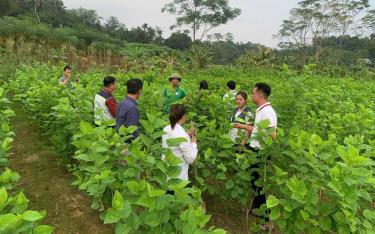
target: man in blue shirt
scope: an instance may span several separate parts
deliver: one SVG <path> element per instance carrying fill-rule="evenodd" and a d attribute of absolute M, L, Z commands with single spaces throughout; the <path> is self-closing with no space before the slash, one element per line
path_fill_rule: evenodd
<path fill-rule="evenodd" d="M 141 96 L 143 86 L 143 82 L 139 79 L 131 79 L 126 82 L 127 88 L 127 95 L 124 100 L 119 103 L 117 107 L 116 120 L 116 132 L 123 126 L 128 127 L 132 126 L 136 126 L 137 128 L 133 133 L 132 139 L 139 137 L 139 125 L 140 127 L 139 120 L 140 118 L 136 100 Z"/>

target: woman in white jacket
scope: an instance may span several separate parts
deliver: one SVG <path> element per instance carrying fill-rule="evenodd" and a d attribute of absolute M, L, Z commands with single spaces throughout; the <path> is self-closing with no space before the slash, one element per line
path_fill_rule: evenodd
<path fill-rule="evenodd" d="M 171 106 L 169 115 L 170 125 L 166 126 L 164 129 L 165 134 L 162 137 L 162 148 L 170 148 L 175 156 L 180 158 L 183 161 L 180 164 L 181 172 L 178 178 L 185 181 L 189 181 L 188 174 L 189 164 L 192 164 L 195 160 L 198 154 L 196 133 L 195 129 L 190 129 L 187 133 L 182 126 L 186 120 L 186 107 L 181 104 L 176 104 Z M 181 143 L 177 146 L 168 147 L 167 140 L 172 138 L 185 138 L 187 141 Z"/>

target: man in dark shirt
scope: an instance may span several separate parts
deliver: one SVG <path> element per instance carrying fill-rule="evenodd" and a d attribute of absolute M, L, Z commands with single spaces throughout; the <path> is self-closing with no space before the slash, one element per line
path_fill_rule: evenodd
<path fill-rule="evenodd" d="M 137 128 L 133 133 L 133 139 L 139 137 L 139 112 L 136 101 L 141 95 L 142 90 L 143 86 L 143 82 L 139 79 L 131 79 L 126 82 L 127 88 L 127 95 L 124 100 L 119 103 L 117 107 L 116 120 L 116 132 L 123 126 L 128 127 L 132 126 L 136 126 Z"/>

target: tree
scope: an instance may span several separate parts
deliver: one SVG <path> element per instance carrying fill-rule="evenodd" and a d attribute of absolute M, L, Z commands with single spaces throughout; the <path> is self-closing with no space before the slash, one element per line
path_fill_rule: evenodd
<path fill-rule="evenodd" d="M 201 40 L 205 37 L 210 30 L 220 25 L 224 24 L 240 15 L 241 10 L 237 8 L 233 8 L 229 6 L 229 0 L 173 0 L 173 2 L 167 4 L 162 8 L 162 12 L 167 12 L 174 15 L 178 16 L 176 19 L 176 24 L 172 25 L 171 28 L 172 29 L 186 25 L 192 30 L 193 42 L 196 42 L 198 32 L 200 32 L 200 37 L 197 39 Z"/>
<path fill-rule="evenodd" d="M 192 68 L 203 68 L 207 67 L 208 64 L 212 62 L 213 58 L 212 56 L 212 52 L 208 47 L 197 43 L 192 45 L 189 51 L 189 56 Z"/>
<path fill-rule="evenodd" d="M 298 69 L 302 69 L 304 64 L 306 64 L 310 51 L 310 28 L 312 23 L 310 18 L 305 16 L 304 12 L 296 9 L 291 10 L 291 16 L 288 20 L 284 20 L 281 26 L 281 28 L 277 36 L 283 40 L 279 45 L 281 48 L 296 51 L 297 58 L 296 58 Z"/>
<path fill-rule="evenodd" d="M 339 35 L 343 37 L 347 35 L 351 31 L 349 30 L 353 30 L 352 26 L 355 26 L 358 21 L 356 18 L 362 11 L 369 7 L 369 5 L 368 0 L 361 0 L 357 1 L 353 0 L 330 0 L 330 7 L 331 7 L 336 20 L 337 20 L 337 31 Z"/>
<path fill-rule="evenodd" d="M 301 61 L 304 62 L 309 50 L 309 46 L 313 46 L 315 53 L 315 64 L 319 64 L 320 57 L 324 50 L 322 47 L 323 40 L 337 34 L 344 38 L 356 23 L 356 18 L 362 10 L 368 7 L 368 0 L 304 0 L 298 3 L 298 7 L 291 10 L 289 20 L 284 20 L 280 30 L 278 36 L 284 40 L 280 45 L 285 48 L 296 49 L 301 52 Z"/>
<path fill-rule="evenodd" d="M 370 37 L 373 39 L 375 38 L 375 9 L 371 9 L 373 10 L 369 10 L 366 16 L 362 18 L 363 26 L 369 30 Z"/>
<path fill-rule="evenodd" d="M 12 0 L 1 0 L 0 3 L 0 17 L 3 16 L 8 16 L 14 14 L 18 9 L 18 5 L 16 1 Z"/>
<path fill-rule="evenodd" d="M 109 34 L 114 37 L 119 38 L 121 38 L 121 36 L 126 30 L 126 29 L 125 25 L 120 23 L 117 17 L 113 17 L 108 18 L 106 22 L 103 26 L 103 31 Z"/>
<path fill-rule="evenodd" d="M 73 20 L 74 24 L 81 24 L 98 29 L 102 28 L 101 27 L 100 21 L 101 17 L 100 18 L 95 10 L 90 10 L 83 8 L 79 8 L 77 9 L 73 9 L 68 11 Z"/>
<path fill-rule="evenodd" d="M 176 32 L 178 33 L 172 33 L 170 37 L 165 40 L 164 44 L 173 49 L 181 50 L 185 50 L 191 47 L 192 41 L 189 35 L 182 33 Z"/>

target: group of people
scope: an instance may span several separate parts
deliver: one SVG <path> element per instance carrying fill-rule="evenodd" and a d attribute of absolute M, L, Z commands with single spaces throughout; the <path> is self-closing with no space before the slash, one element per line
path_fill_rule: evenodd
<path fill-rule="evenodd" d="M 271 94 L 271 87 L 265 83 L 257 83 L 252 90 L 252 101 L 257 107 L 255 115 L 247 104 L 248 98 L 248 93 L 242 90 L 236 91 L 236 81 L 229 81 L 227 84 L 227 92 L 223 97 L 223 106 L 227 103 L 237 103 L 230 117 L 232 127 L 229 132 L 230 137 L 236 146 L 241 145 L 245 146 L 249 150 L 258 153 L 262 146 L 256 138 L 258 130 L 257 124 L 262 121 L 267 119 L 270 123 L 268 127 L 273 129 L 272 137 L 276 137 L 275 132 L 277 125 L 277 117 L 276 113 L 268 99 Z M 175 156 L 182 160 L 181 166 L 181 174 L 177 177 L 183 180 L 188 181 L 189 164 L 193 163 L 198 155 L 197 138 L 197 131 L 193 128 L 187 131 L 182 127 L 186 121 L 187 107 L 181 102 L 187 95 L 186 91 L 179 85 L 182 80 L 180 74 L 174 73 L 169 78 L 170 87 L 165 88 L 163 94 L 165 101 L 163 112 L 169 115 L 170 124 L 163 129 L 165 133 L 162 137 L 162 147 L 171 149 Z M 116 89 L 116 79 L 111 76 L 106 76 L 103 81 L 103 88 L 95 95 L 94 104 L 95 124 L 100 125 L 104 123 L 113 127 L 118 131 L 122 126 L 126 127 L 135 126 L 136 128 L 130 141 L 140 136 L 140 115 L 137 102 L 141 95 L 143 87 L 143 82 L 139 79 L 131 79 L 126 82 L 127 90 L 127 94 L 121 102 L 117 103 L 112 94 Z M 70 85 L 70 67 L 64 67 L 64 76 L 60 79 L 60 83 L 65 86 Z M 253 208 L 258 208 L 265 203 L 265 196 L 258 194 L 254 199 Z M 185 138 L 186 142 L 182 142 L 177 146 L 169 146 L 167 141 L 174 138 Z M 260 177 L 256 171 L 253 175 L 252 187 L 255 191 L 260 190 L 255 184 L 255 180 Z M 199 89 L 208 90 L 208 84 L 205 80 L 200 82 Z"/>

